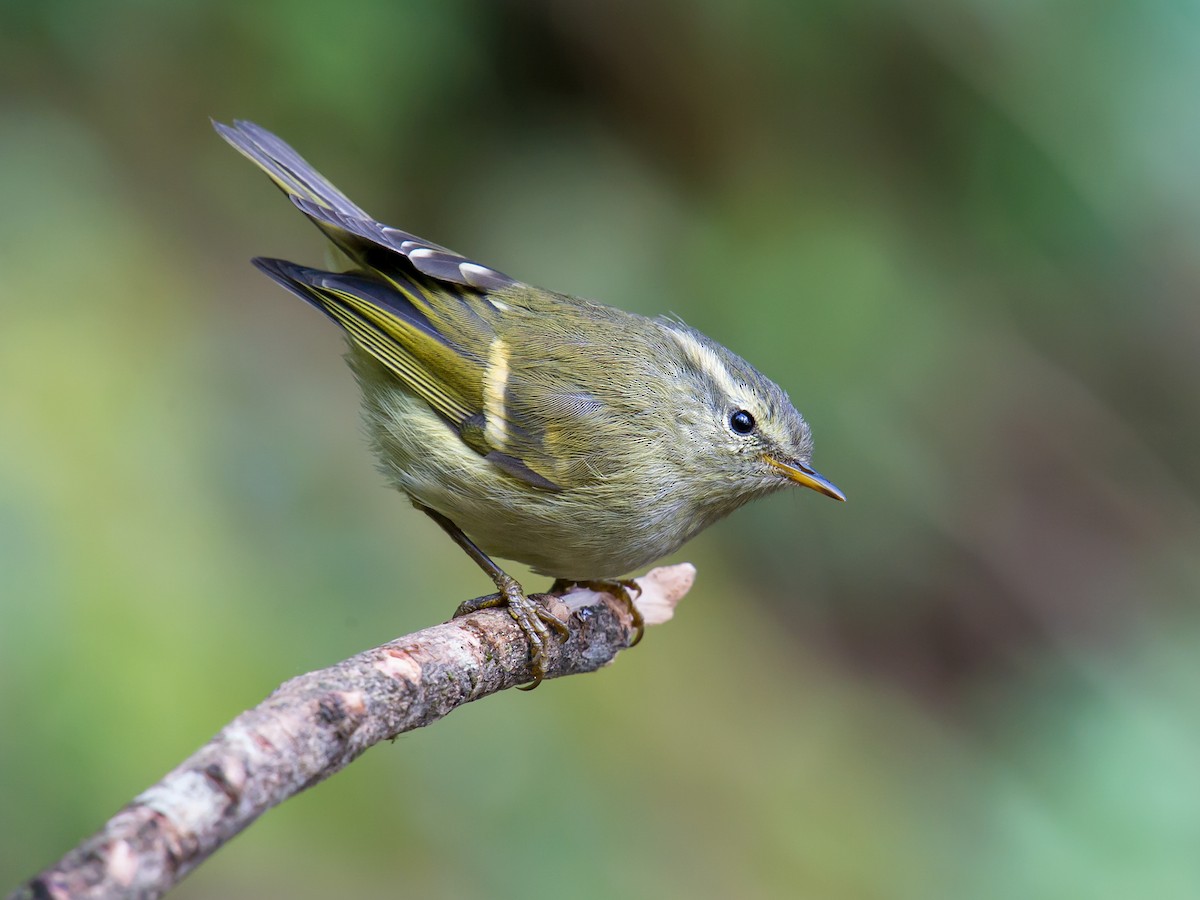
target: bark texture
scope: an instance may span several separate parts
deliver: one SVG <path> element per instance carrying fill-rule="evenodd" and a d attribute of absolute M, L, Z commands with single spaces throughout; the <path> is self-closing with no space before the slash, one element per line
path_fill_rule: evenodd
<path fill-rule="evenodd" d="M 487 610 L 393 640 L 332 666 L 288 680 L 260 704 L 236 717 L 203 747 L 117 813 L 96 833 L 10 895 L 14 898 L 156 898 L 269 808 L 337 772 L 375 743 L 435 722 L 460 705 L 529 681 L 529 648 L 524 634 L 504 610 Z M 547 679 L 594 670 L 609 663 L 631 640 L 632 620 L 622 599 L 578 588 L 555 600 L 558 615 L 568 620 L 572 634 L 566 642 L 551 641 Z M 694 567 L 684 564 L 656 569 L 637 581 L 643 590 L 636 602 L 648 625 L 665 622 L 694 579 Z"/>

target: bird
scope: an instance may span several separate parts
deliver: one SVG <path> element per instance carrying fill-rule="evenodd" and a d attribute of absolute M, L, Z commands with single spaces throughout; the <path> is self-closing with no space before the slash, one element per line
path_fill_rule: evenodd
<path fill-rule="evenodd" d="M 497 593 L 460 605 L 455 615 L 504 606 L 529 640 L 531 680 L 522 687 L 536 687 L 546 674 L 549 641 L 569 635 L 569 626 L 492 559 L 513 560 L 555 579 L 555 589 L 576 583 L 623 593 L 635 625 L 631 646 L 643 633 L 628 574 L 674 551 L 702 530 L 753 499 L 799 485 L 844 502 L 843 492 L 812 468 L 812 429 L 782 389 L 735 353 L 674 317 L 653 318 L 533 286 L 441 246 L 374 219 L 322 176 L 285 141 L 253 122 L 238 119 L 231 125 L 212 122 L 220 136 L 261 169 L 332 243 L 345 267 L 337 272 L 259 256 L 251 262 L 268 277 L 333 320 L 348 338 L 347 360 L 361 390 L 365 429 L 384 477 L 441 527 L 493 581 Z"/>

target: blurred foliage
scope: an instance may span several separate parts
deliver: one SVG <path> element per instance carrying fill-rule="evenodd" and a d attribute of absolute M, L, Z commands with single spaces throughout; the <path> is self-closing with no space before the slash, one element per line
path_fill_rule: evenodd
<path fill-rule="evenodd" d="M 483 703 L 367 756 L 343 774 L 273 812 L 184 883 L 179 897 L 335 896 L 522 897 L 1191 898 L 1200 894 L 1200 505 L 1199 113 L 1200 3 L 964 2 L 525 2 L 6 0 L 0 13 L 0 705 L 0 885 L 15 885 L 99 826 L 110 813 L 283 679 L 436 620 L 486 586 L 453 546 L 378 482 L 358 432 L 355 392 L 332 329 L 247 266 L 254 253 L 320 263 L 320 237 L 209 129 L 208 118 L 249 117 L 280 133 L 374 214 L 534 282 L 650 313 L 673 311 L 749 358 L 786 386 L 815 427 L 818 464 L 851 498 L 844 508 L 798 492 L 750 507 L 683 549 L 702 577 L 677 618 L 606 672 Z"/>

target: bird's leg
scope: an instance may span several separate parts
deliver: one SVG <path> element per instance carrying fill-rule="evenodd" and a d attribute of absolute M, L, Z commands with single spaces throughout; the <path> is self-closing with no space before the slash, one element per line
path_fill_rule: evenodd
<path fill-rule="evenodd" d="M 546 647 L 552 628 L 565 640 L 569 635 L 569 627 L 543 605 L 525 594 L 520 584 L 496 565 L 453 521 L 441 514 L 414 501 L 414 505 L 433 519 L 480 567 L 493 581 L 499 593 L 462 602 L 453 614 L 455 618 L 465 616 L 484 609 L 505 606 L 530 643 L 532 682 L 520 688 L 530 690 L 540 685 L 546 673 L 547 654 Z"/>
<path fill-rule="evenodd" d="M 552 586 L 550 593 L 563 594 L 572 586 L 578 586 L 601 593 L 612 594 L 625 602 L 632 619 L 635 632 L 629 646 L 632 647 L 638 644 L 643 637 L 645 628 L 644 619 L 634 602 L 634 598 L 642 593 L 640 585 L 633 579 L 608 579 L 577 581 L 565 579 L 557 579 Z"/>

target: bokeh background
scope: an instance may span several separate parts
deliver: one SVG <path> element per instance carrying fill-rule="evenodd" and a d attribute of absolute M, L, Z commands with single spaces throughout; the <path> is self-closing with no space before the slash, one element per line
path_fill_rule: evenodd
<path fill-rule="evenodd" d="M 488 700 L 367 755 L 345 772 L 267 815 L 179 887 L 181 897 L 432 897 L 1193 898 L 1200 895 L 1200 304 L 1200 111 L 1200 3 L 970 0 L 525 2 L 8 0 L 0 6 L 0 884 L 7 889 L 49 863 L 281 680 L 436 621 L 488 586 L 447 539 L 380 483 L 358 430 L 355 392 L 335 329 L 248 266 L 255 253 L 321 264 L 323 240 L 261 176 L 213 134 L 207 119 L 252 118 L 284 136 L 373 214 L 529 281 L 646 313 L 673 312 L 740 352 L 785 386 L 816 429 L 816 464 L 849 494 L 844 507 L 799 490 L 744 509 L 682 550 L 701 575 L 677 617 L 606 671 Z"/>

